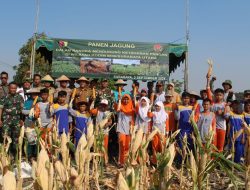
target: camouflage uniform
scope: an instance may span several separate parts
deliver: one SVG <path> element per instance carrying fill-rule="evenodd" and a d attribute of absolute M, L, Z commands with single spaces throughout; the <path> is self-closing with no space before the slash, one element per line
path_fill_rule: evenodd
<path fill-rule="evenodd" d="M 112 111 L 114 102 L 114 96 L 112 90 L 108 88 L 104 89 L 101 89 L 97 91 L 97 94 L 95 103 L 95 107 L 99 107 L 98 106 L 102 99 L 107 99 L 109 104 L 110 111 Z"/>
<path fill-rule="evenodd" d="M 8 88 L 8 85 L 2 85 L 1 83 L 0 88 L 0 98 L 1 98 L 8 95 L 8 90 L 9 92 Z"/>
<path fill-rule="evenodd" d="M 18 94 L 12 95 L 9 94 L 1 99 L 0 102 L 0 107 L 2 110 L 2 126 L 3 132 L 2 136 L 5 134 L 11 137 L 12 141 L 10 148 L 10 151 L 13 156 L 15 156 L 17 151 L 18 141 L 19 136 L 20 132 L 20 120 L 24 102 L 22 96 Z"/>

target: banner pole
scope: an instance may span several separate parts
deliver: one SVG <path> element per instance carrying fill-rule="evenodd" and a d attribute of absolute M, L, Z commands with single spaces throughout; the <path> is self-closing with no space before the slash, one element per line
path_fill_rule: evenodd
<path fill-rule="evenodd" d="M 39 8 L 40 3 L 39 0 L 36 0 L 36 9 L 35 24 L 34 30 L 33 43 L 31 55 L 30 66 L 30 78 L 33 78 L 34 73 L 35 61 L 36 48 L 34 47 L 36 47 L 36 43 L 38 28 L 38 22 L 39 14 L 39 10 L 40 6 Z"/>
<path fill-rule="evenodd" d="M 184 78 L 184 90 L 187 91 L 189 90 L 189 51 L 188 53 L 189 49 L 188 47 L 189 45 L 189 0 L 186 0 L 186 39 L 187 51 L 185 53 L 185 61 Z"/>

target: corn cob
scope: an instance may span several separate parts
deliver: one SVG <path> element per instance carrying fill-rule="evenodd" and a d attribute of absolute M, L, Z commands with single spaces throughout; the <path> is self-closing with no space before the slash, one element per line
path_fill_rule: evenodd
<path fill-rule="evenodd" d="M 129 189 L 128 185 L 121 172 L 120 172 L 118 177 L 117 188 L 116 190 L 129 190 Z"/>
<path fill-rule="evenodd" d="M 3 190 L 16 190 L 16 181 L 15 174 L 12 172 L 8 170 L 3 177 Z"/>
<path fill-rule="evenodd" d="M 65 132 L 63 132 L 63 134 L 61 136 L 61 146 L 60 150 L 62 157 L 62 159 L 64 167 L 68 166 L 67 165 L 69 151 L 67 146 L 68 140 L 68 138 Z"/>
<path fill-rule="evenodd" d="M 38 156 L 37 166 L 37 170 L 36 174 L 38 182 L 38 183 L 41 187 L 44 190 L 48 190 L 49 176 L 48 178 L 49 174 L 48 169 L 46 167 L 46 163 L 49 163 L 49 158 L 47 152 L 44 148 L 42 148 Z"/>
<path fill-rule="evenodd" d="M 213 66 L 213 61 L 210 59 L 208 59 L 207 62 L 209 66 L 208 72 L 207 73 L 207 77 L 209 77 L 210 78 L 212 74 Z"/>
<path fill-rule="evenodd" d="M 57 160 L 55 163 L 55 171 L 60 179 L 60 180 L 64 185 L 68 180 L 68 174 L 66 169 L 62 163 L 62 162 Z"/>

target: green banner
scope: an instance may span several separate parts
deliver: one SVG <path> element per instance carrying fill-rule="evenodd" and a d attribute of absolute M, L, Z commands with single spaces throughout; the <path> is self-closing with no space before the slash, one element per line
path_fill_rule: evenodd
<path fill-rule="evenodd" d="M 114 41 L 84 40 L 54 39 L 53 50 L 52 76 L 57 77 L 63 74 L 67 76 L 76 78 L 82 76 L 94 78 L 106 78 L 134 80 L 168 80 L 169 72 L 169 52 L 173 49 L 181 55 L 186 50 L 186 46 L 174 46 L 164 43 L 146 43 L 136 42 Z"/>

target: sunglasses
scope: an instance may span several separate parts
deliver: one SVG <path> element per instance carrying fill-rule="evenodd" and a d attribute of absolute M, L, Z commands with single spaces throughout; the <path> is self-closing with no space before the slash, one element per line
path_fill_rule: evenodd
<path fill-rule="evenodd" d="M 1 77 L 1 79 L 7 79 L 7 77 Z"/>

